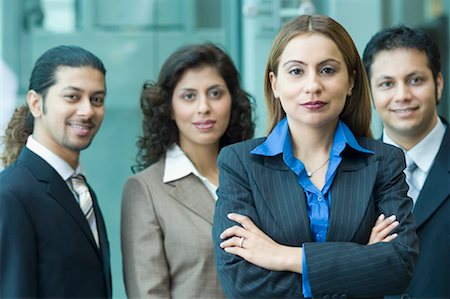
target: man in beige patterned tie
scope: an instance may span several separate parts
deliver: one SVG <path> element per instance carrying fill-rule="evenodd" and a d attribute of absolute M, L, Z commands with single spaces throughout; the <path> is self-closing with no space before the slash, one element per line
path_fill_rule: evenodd
<path fill-rule="evenodd" d="M 101 125 L 104 113 L 105 85 L 105 69 L 100 59 L 85 49 L 74 46 L 58 46 L 47 51 L 38 59 L 32 71 L 26 105 L 17 109 L 10 123 L 6 133 L 4 162 L 11 163 L 0 175 L 0 298 L 112 298 L 109 249 L 104 221 L 94 193 L 86 182 L 79 162 L 80 152 L 89 146 Z M 18 157 L 13 155 L 20 152 Z"/>
<path fill-rule="evenodd" d="M 409 188 L 408 194 L 414 201 L 414 213 L 419 243 L 419 254 L 411 283 L 401 298 L 450 298 L 450 232 L 450 130 L 447 121 L 438 115 L 437 106 L 441 100 L 444 80 L 441 70 L 439 48 L 425 31 L 399 26 L 383 30 L 372 37 L 364 52 L 363 59 L 370 81 L 374 105 L 384 123 L 383 141 L 403 149 L 407 166 L 405 170 L 406 178 Z"/>

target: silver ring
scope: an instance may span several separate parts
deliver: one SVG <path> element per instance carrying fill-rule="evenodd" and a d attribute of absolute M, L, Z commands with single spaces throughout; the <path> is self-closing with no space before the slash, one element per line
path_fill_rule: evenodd
<path fill-rule="evenodd" d="M 241 237 L 239 247 L 243 248 L 244 237 Z"/>

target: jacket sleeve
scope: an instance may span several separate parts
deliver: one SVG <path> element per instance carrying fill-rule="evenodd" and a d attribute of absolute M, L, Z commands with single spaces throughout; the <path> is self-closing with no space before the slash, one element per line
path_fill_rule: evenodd
<path fill-rule="evenodd" d="M 128 298 L 170 298 L 170 286 L 169 267 L 164 252 L 163 233 L 155 212 L 153 204 L 152 195 L 147 185 L 138 176 L 132 176 L 126 183 L 124 189 L 122 198 L 121 221 L 121 238 L 124 278 L 126 291 Z"/>
<path fill-rule="evenodd" d="M 249 263 L 240 257 L 225 252 L 220 246 L 221 241 L 220 234 L 226 229 L 237 224 L 227 218 L 227 214 L 233 212 L 245 215 L 252 219 L 255 224 L 260 227 L 260 219 L 255 206 L 251 189 L 249 185 L 249 179 L 241 159 L 244 153 L 238 153 L 234 151 L 234 147 L 225 147 L 221 152 L 218 159 L 220 182 L 218 193 L 218 200 L 216 204 L 213 229 L 213 236 L 216 265 L 220 281 L 227 297 L 232 298 L 288 298 L 301 297 L 301 276 L 295 273 L 271 271 L 267 270 Z"/>
<path fill-rule="evenodd" d="M 1 190 L 0 193 L 0 298 L 34 298 L 38 297 L 37 288 L 37 255 L 36 240 L 34 232 L 33 225 L 25 206 L 16 196 L 9 191 Z"/>
<path fill-rule="evenodd" d="M 418 243 L 411 212 L 412 208 L 412 202 L 407 196 L 407 186 L 403 172 L 405 165 L 403 153 L 397 149 L 389 146 L 385 146 L 381 149 L 385 152 L 378 159 L 378 170 L 375 184 L 373 190 L 373 195 L 377 215 L 383 213 L 387 216 L 395 215 L 400 224 L 396 229 L 398 237 L 389 243 L 381 242 L 369 246 L 351 242 L 304 243 L 304 247 L 308 270 L 308 275 L 314 297 L 321 297 L 327 294 L 345 295 L 352 297 L 383 296 L 401 293 L 407 287 L 411 279 L 415 261 L 418 254 Z"/>

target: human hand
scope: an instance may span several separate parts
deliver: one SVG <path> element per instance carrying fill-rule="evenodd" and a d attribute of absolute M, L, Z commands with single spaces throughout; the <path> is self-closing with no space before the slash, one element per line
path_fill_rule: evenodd
<path fill-rule="evenodd" d="M 367 245 L 374 244 L 380 242 L 389 242 L 396 238 L 399 235 L 396 233 L 389 235 L 400 223 L 396 220 L 396 215 L 391 215 L 390 217 L 386 218 L 384 214 L 381 214 L 377 219 L 376 223 L 372 229 L 368 244 Z"/>
<path fill-rule="evenodd" d="M 249 217 L 235 213 L 231 213 L 226 216 L 231 220 L 243 225 L 242 227 L 236 225 L 224 230 L 220 236 L 223 241 L 219 246 L 227 252 L 239 256 L 249 262 L 260 267 L 270 270 L 279 271 L 289 271 L 301 273 L 302 269 L 302 247 L 298 248 L 286 246 L 279 244 L 274 241 L 256 226 Z"/>

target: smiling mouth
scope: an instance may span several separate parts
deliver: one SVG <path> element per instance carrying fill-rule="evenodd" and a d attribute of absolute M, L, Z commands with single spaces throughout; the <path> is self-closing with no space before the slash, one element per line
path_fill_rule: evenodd
<path fill-rule="evenodd" d="M 82 124 L 78 123 L 69 123 L 69 126 L 74 129 L 76 130 L 77 134 L 81 136 L 85 136 L 88 135 L 91 130 L 94 129 L 95 126 L 91 123 Z"/>
<path fill-rule="evenodd" d="M 390 111 L 395 113 L 397 114 L 404 115 L 409 114 L 419 109 L 417 108 L 419 107 L 410 107 L 406 108 L 391 108 Z"/>

